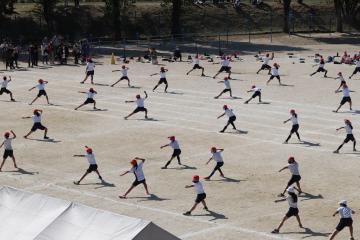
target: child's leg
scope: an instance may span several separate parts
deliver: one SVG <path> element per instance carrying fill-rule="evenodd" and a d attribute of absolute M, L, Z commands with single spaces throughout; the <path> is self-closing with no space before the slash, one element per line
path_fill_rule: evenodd
<path fill-rule="evenodd" d="M 101 179 L 102 181 L 102 176 L 100 174 L 98 170 L 95 170 L 95 171 L 97 174 L 100 180 Z"/>
<path fill-rule="evenodd" d="M 180 156 L 181 155 L 177 155 L 178 164 L 181 165 Z"/>
<path fill-rule="evenodd" d="M 33 98 L 33 101 L 28 105 L 31 105 L 39 98 L 37 97 L 36 96 L 34 100 Z"/>
<path fill-rule="evenodd" d="M 303 227 L 301 221 L 300 217 L 298 216 L 300 215 L 296 215 L 296 218 L 299 224 L 299 227 L 303 228 L 301 227 Z"/>
<path fill-rule="evenodd" d="M 31 134 L 34 132 L 30 130 L 28 133 L 29 134 L 27 134 L 23 137 L 26 138 Z"/>
<path fill-rule="evenodd" d="M 153 89 L 153 91 L 155 91 L 159 85 L 158 83 Z"/>
<path fill-rule="evenodd" d="M 12 158 L 13 162 L 15 168 L 18 168 L 16 162 L 16 161 L 14 156 L 10 157 Z M 1 170 L 2 165 L 0 168 Z"/>
<path fill-rule="evenodd" d="M 236 130 L 235 123 L 234 125 L 234 121 L 231 121 L 230 123 L 232 126 L 234 130 Z"/>
<path fill-rule="evenodd" d="M 147 182 L 143 183 L 144 187 L 146 191 L 146 194 L 149 195 L 150 195 L 149 190 L 148 192 L 148 187 L 146 183 Z"/>
<path fill-rule="evenodd" d="M 354 140 L 353 143 L 353 151 L 356 151 L 356 140 Z"/>
<path fill-rule="evenodd" d="M 302 193 L 301 187 L 300 186 L 300 182 L 298 182 L 300 181 L 296 182 L 297 187 L 300 195 L 301 192 Z"/>
<path fill-rule="evenodd" d="M 352 110 L 352 101 L 349 101 L 350 110 Z"/>
<path fill-rule="evenodd" d="M 290 139 L 293 133 L 294 132 L 290 132 L 290 133 L 286 140 L 284 141 L 287 142 L 290 140 Z"/>
<path fill-rule="evenodd" d="M 6 159 L 7 158 L 3 158 L 3 160 L 0 166 L 0 173 L 2 170 L 2 168 L 5 163 Z"/>
<path fill-rule="evenodd" d="M 113 87 L 122 80 L 118 80 L 113 84 L 110 86 Z"/>
<path fill-rule="evenodd" d="M 93 79 L 93 77 L 95 76 L 91 75 L 91 84 L 94 84 Z"/>
<path fill-rule="evenodd" d="M 47 93 L 45 96 L 48 104 L 50 104 L 49 99 Z"/>
<path fill-rule="evenodd" d="M 82 104 L 80 105 L 73 110 L 77 110 L 85 105 L 86 104 Z"/>
<path fill-rule="evenodd" d="M 192 208 L 191 208 L 189 212 L 191 213 L 191 212 L 195 210 L 198 204 L 199 203 L 195 203 Z"/>
<path fill-rule="evenodd" d="M 206 210 L 208 209 L 207 205 L 205 200 L 202 200 L 201 202 Z"/>
<path fill-rule="evenodd" d="M 88 79 L 88 75 L 86 75 L 84 79 L 81 83 L 86 83 L 84 82 Z"/>
<path fill-rule="evenodd" d="M 44 130 L 44 138 L 47 138 L 48 129 L 46 127 Z"/>
<path fill-rule="evenodd" d="M 191 73 L 194 69 L 192 69 L 190 70 L 185 74 L 187 75 Z"/>
<path fill-rule="evenodd" d="M 174 157 L 175 156 L 172 156 L 169 161 L 168 161 L 164 167 L 165 168 L 169 167 L 168 166 L 168 164 L 169 166 L 172 161 Z"/>
<path fill-rule="evenodd" d="M 230 97 L 234 97 L 232 95 L 232 90 L 230 88 L 229 95 L 230 93 Z"/>
<path fill-rule="evenodd" d="M 297 130 L 296 132 L 295 132 L 300 142 L 301 138 L 300 140 L 300 136 Z"/>
<path fill-rule="evenodd" d="M 163 91 L 167 92 L 168 86 L 167 82 L 165 85 L 165 90 Z"/>
<path fill-rule="evenodd" d="M 280 223 L 277 229 L 279 231 L 281 227 L 282 227 L 284 223 L 288 218 L 289 217 L 285 216 L 284 217 Z"/>
<path fill-rule="evenodd" d="M 93 109 L 97 109 L 96 106 L 96 101 L 94 99 Z"/>
<path fill-rule="evenodd" d="M 350 237 L 353 238 L 353 226 L 351 225 L 350 227 L 349 225 Z"/>
<path fill-rule="evenodd" d="M 11 100 L 14 100 L 12 92 L 11 91 L 9 92 Z"/>
<path fill-rule="evenodd" d="M 79 181 L 77 181 L 77 184 L 81 184 L 80 183 L 88 174 L 88 172 L 84 172 L 86 173 L 81 177 Z"/>
<path fill-rule="evenodd" d="M 134 188 L 136 187 L 132 185 L 122 197 L 125 198 L 126 198 L 127 195 L 131 192 L 133 188 Z"/>
<path fill-rule="evenodd" d="M 330 237 L 329 240 L 333 240 L 338 233 L 338 232 L 339 231 L 335 230 Z"/>
<path fill-rule="evenodd" d="M 221 131 L 222 132 L 224 132 L 227 128 L 230 123 L 231 122 L 228 122 Z"/>

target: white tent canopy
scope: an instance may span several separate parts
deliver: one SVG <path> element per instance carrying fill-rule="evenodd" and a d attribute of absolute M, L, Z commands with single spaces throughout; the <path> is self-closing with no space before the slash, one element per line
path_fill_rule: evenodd
<path fill-rule="evenodd" d="M 42 195 L 26 192 L 9 187 L 0 187 L 0 219 L 2 219 L 0 226 L 0 239 L 33 240 L 116 240 L 179 240 L 178 238 L 167 232 L 151 222 L 112 213 L 96 209 L 79 204 Z"/>

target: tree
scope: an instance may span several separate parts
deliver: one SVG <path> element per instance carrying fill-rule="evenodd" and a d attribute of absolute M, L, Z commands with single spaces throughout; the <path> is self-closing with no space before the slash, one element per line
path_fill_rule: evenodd
<path fill-rule="evenodd" d="M 334 4 L 336 16 L 337 21 L 336 24 L 336 31 L 339 32 L 343 32 L 343 23 L 342 19 L 343 21 L 342 12 L 342 0 L 334 0 Z"/>
<path fill-rule="evenodd" d="M 14 13 L 14 6 L 15 0 L 1 0 L 0 3 L 0 18 L 2 18 L 6 15 L 8 15 Z"/>
<path fill-rule="evenodd" d="M 105 18 L 109 19 L 109 23 L 113 33 L 113 37 L 116 39 L 120 39 L 121 37 L 121 23 L 120 12 L 121 14 L 120 8 L 122 4 L 120 3 L 124 1 L 125 0 L 105 0 L 106 8 Z"/>
<path fill-rule="evenodd" d="M 336 30 L 339 32 L 343 32 L 343 23 L 344 21 L 350 24 L 355 25 L 356 25 L 357 19 L 358 14 L 359 16 L 360 10 L 360 2 L 357 0 L 334 0 L 334 4 L 337 22 Z"/>
<path fill-rule="evenodd" d="M 55 10 L 58 0 L 36 0 L 35 2 L 38 4 L 39 8 L 38 7 L 38 12 L 44 19 L 48 27 L 49 31 L 53 31 L 54 30 L 54 26 Z"/>
<path fill-rule="evenodd" d="M 177 35 L 181 34 L 181 26 L 180 21 L 182 10 L 182 0 L 172 0 L 172 15 L 171 17 L 172 21 L 172 25 L 171 32 L 173 36 L 177 36 Z"/>
<path fill-rule="evenodd" d="M 283 0 L 284 17 L 284 22 L 283 31 L 285 32 L 289 32 L 289 18 L 290 8 L 291 0 Z"/>

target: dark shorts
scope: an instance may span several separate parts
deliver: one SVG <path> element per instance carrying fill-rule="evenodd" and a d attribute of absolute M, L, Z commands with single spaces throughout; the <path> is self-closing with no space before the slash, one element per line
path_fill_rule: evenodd
<path fill-rule="evenodd" d="M 216 168 L 221 168 L 224 164 L 224 162 L 217 162 L 216 164 Z"/>
<path fill-rule="evenodd" d="M 356 67 L 353 73 L 353 74 L 357 74 L 355 73 L 360 72 L 360 67 Z"/>
<path fill-rule="evenodd" d="M 39 122 L 38 123 L 34 123 L 34 124 L 31 129 L 32 132 L 33 130 L 33 132 L 39 129 L 40 130 L 44 130 L 47 128 L 44 126 Z"/>
<path fill-rule="evenodd" d="M 288 186 L 290 186 L 295 183 L 300 181 L 301 180 L 301 176 L 299 175 L 292 175 L 292 176 L 288 183 Z"/>
<path fill-rule="evenodd" d="M 5 88 L 1 88 L 0 91 L 0 95 L 4 94 L 2 93 L 10 94 L 11 92 L 9 90 Z"/>
<path fill-rule="evenodd" d="M 290 218 L 290 217 L 294 216 L 298 216 L 299 211 L 298 208 L 291 208 L 291 206 L 286 214 L 286 217 Z"/>
<path fill-rule="evenodd" d="M 340 103 L 342 105 L 346 103 L 347 102 L 351 102 L 351 98 L 349 97 L 343 97 Z"/>
<path fill-rule="evenodd" d="M 220 72 L 224 72 L 222 71 L 229 72 L 230 72 L 231 67 L 227 66 L 222 66 L 219 71 Z"/>
<path fill-rule="evenodd" d="M 354 136 L 352 135 L 354 134 L 347 134 L 345 139 L 344 142 L 344 143 L 348 143 L 350 141 L 354 142 L 355 140 Z"/>
<path fill-rule="evenodd" d="M 88 173 L 90 173 L 97 170 L 98 168 L 97 164 L 91 164 L 90 166 L 89 164 L 89 168 L 85 171 Z"/>
<path fill-rule="evenodd" d="M 167 79 L 165 78 L 160 78 L 160 79 L 158 83 L 159 84 L 163 84 L 161 83 L 168 84 L 167 81 Z"/>
<path fill-rule="evenodd" d="M 146 110 L 146 108 L 142 107 L 138 107 L 132 112 L 134 113 L 141 112 L 145 112 Z"/>
<path fill-rule="evenodd" d="M 202 68 L 199 64 L 195 64 L 193 67 L 193 69 L 202 69 Z"/>
<path fill-rule="evenodd" d="M 224 93 L 229 92 L 232 90 L 230 89 L 224 89 L 222 92 Z"/>
<path fill-rule="evenodd" d="M 234 122 L 236 120 L 236 116 L 233 116 L 229 118 L 228 121 L 230 123 Z"/>
<path fill-rule="evenodd" d="M 95 103 L 95 100 L 91 98 L 87 98 L 85 102 L 83 103 L 86 104 Z"/>
<path fill-rule="evenodd" d="M 274 79 L 275 78 L 279 79 L 280 81 L 280 76 L 278 75 L 274 76 L 276 75 L 271 75 L 270 80 Z"/>
<path fill-rule="evenodd" d="M 126 76 L 123 76 L 119 79 L 121 80 L 125 80 L 123 79 L 128 80 L 130 79 Z"/>
<path fill-rule="evenodd" d="M 294 124 L 296 125 L 293 125 L 291 129 L 291 133 L 294 133 L 298 131 L 299 129 L 299 124 Z"/>
<path fill-rule="evenodd" d="M 341 218 L 339 223 L 336 228 L 337 231 L 342 231 L 345 227 L 349 227 L 352 226 L 353 222 L 352 218 Z"/>
<path fill-rule="evenodd" d="M 195 200 L 196 203 L 200 203 L 202 201 L 206 199 L 206 194 L 204 193 L 200 194 L 198 194 Z"/>
<path fill-rule="evenodd" d="M 132 183 L 132 187 L 133 185 L 134 187 L 140 184 L 145 184 L 146 182 L 146 180 L 145 179 L 140 181 L 136 180 Z"/>
<path fill-rule="evenodd" d="M 257 98 L 255 97 L 261 96 L 261 92 L 257 91 L 258 92 L 254 92 L 252 96 L 252 98 Z"/>
<path fill-rule="evenodd" d="M 88 76 L 93 76 L 94 75 L 94 71 L 87 71 L 86 74 Z"/>
<path fill-rule="evenodd" d="M 47 94 L 45 90 L 39 90 L 37 97 L 46 96 L 47 96 Z"/>
<path fill-rule="evenodd" d="M 9 157 L 14 157 L 13 152 L 13 150 L 5 150 L 3 155 L 3 159 L 5 159 Z"/>
<path fill-rule="evenodd" d="M 272 68 L 268 65 L 266 63 L 265 65 L 264 63 L 261 67 L 261 70 L 266 70 L 264 69 L 269 70 Z"/>
<path fill-rule="evenodd" d="M 173 157 L 175 157 L 180 156 L 181 152 L 181 150 L 179 149 L 174 149 L 172 156 Z"/>
<path fill-rule="evenodd" d="M 326 71 L 323 67 L 319 67 L 317 70 L 317 72 L 325 72 Z"/>

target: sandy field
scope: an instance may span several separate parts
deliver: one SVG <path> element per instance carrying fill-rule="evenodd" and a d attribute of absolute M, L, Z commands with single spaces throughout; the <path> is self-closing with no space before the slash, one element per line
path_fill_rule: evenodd
<path fill-rule="evenodd" d="M 337 114 L 332 112 L 338 105 L 342 97 L 341 93 L 334 93 L 340 82 L 334 78 L 341 70 L 347 80 L 355 66 L 327 64 L 328 78 L 320 74 L 310 77 L 310 73 L 316 70 L 312 57 L 316 51 L 326 56 L 347 50 L 351 55 L 359 50 L 357 45 L 309 43 L 297 45 L 289 39 L 286 47 L 266 45 L 277 50 L 274 61 L 280 64 L 280 75 L 285 86 L 279 86 L 276 80 L 266 87 L 267 72 L 255 73 L 261 65 L 254 57 L 254 52 L 248 51 L 240 56 L 245 60 L 231 63 L 234 74 L 231 84 L 235 98 L 231 100 L 226 93 L 219 99 L 213 99 L 224 87 L 220 81 L 225 75 L 221 73 L 215 81 L 212 77 L 200 77 L 200 70 L 185 76 L 192 64 L 160 62 L 168 69 L 169 93 L 165 94 L 161 85 L 154 94 L 151 89 L 158 81 L 158 77 L 149 75 L 158 72 L 160 66 L 133 62 L 129 64 L 129 76 L 134 87 L 129 89 L 124 81 L 112 89 L 109 85 L 119 78 L 120 73 L 111 71 L 120 68 L 121 64 L 110 65 L 110 56 L 96 57 L 95 83 L 97 105 L 104 111 L 93 111 L 89 105 L 77 111 L 72 110 L 85 100 L 85 95 L 76 92 L 89 90 L 90 83 L 82 85 L 78 83 L 83 79 L 85 66 L 60 66 L 40 67 L 11 72 L 1 70 L 0 75 L 10 75 L 13 79 L 8 88 L 13 91 L 16 102 L 12 103 L 7 95 L 0 96 L 1 117 L 0 132 L 13 129 L 19 137 L 12 142 L 20 170 L 16 171 L 8 159 L 0 176 L 0 184 L 77 202 L 128 216 L 150 220 L 182 239 L 191 240 L 288 239 L 326 239 L 338 222 L 338 217 L 331 216 L 338 206 L 338 200 L 347 199 L 350 207 L 356 211 L 360 208 L 358 191 L 360 154 L 352 151 L 352 144 L 346 144 L 338 155 L 332 153 L 346 136 L 344 130 L 336 133 L 335 129 L 344 125 L 343 119 L 350 119 L 354 127 L 354 136 L 358 136 L 360 108 L 359 104 L 360 73 L 348 81 L 354 105 L 351 112 L 346 104 Z M 300 229 L 293 218 L 286 222 L 279 235 L 270 234 L 288 210 L 288 204 L 277 196 L 285 187 L 290 175 L 289 171 L 277 172 L 287 164 L 288 155 L 293 155 L 299 163 L 302 188 L 305 193 L 299 197 L 300 216 L 306 229 Z M 211 181 L 203 181 L 210 211 L 206 212 L 200 206 L 190 217 L 181 215 L 192 206 L 195 196 L 194 189 L 184 189 L 195 174 L 205 177 L 211 172 L 215 162 L 206 165 L 212 146 L 226 149 L 223 154 L 225 163 L 223 170 L 227 178 L 223 179 L 216 173 Z M 134 179 L 132 173 L 120 178 L 119 174 L 130 168 L 129 161 L 136 156 L 146 158 L 144 170 L 152 197 L 147 197 L 142 186 L 137 187 L 125 200 L 117 198 L 126 191 Z M 84 154 L 84 144 L 93 147 L 100 170 L 106 183 L 101 184 L 95 174 L 91 174 L 78 186 L 73 184 L 89 167 L 85 158 L 73 158 L 72 154 Z M 22 137 L 28 132 L 32 124 L 31 119 L 21 119 L 22 116 L 30 116 L 34 108 L 43 109 L 43 124 L 49 128 L 50 141 L 42 140 L 43 132 L 36 132 L 27 140 Z M 179 167 L 175 160 L 166 171 L 161 169 L 173 151 L 169 148 L 160 149 L 161 145 L 166 144 L 170 135 L 175 135 L 182 149 L 182 161 L 186 166 Z M 125 104 L 124 100 L 134 100 L 136 94 L 142 94 L 145 89 L 150 97 L 144 102 L 149 111 L 150 120 L 145 120 L 142 112 L 125 121 L 124 117 L 136 107 L 133 103 Z M 292 108 L 297 110 L 300 126 L 300 133 L 304 142 L 299 143 L 294 135 L 288 145 L 282 144 L 291 129 L 291 123 L 283 124 Z M 53 104 L 49 107 L 43 97 L 32 106 L 28 105 L 38 91 L 27 91 L 40 77 L 50 82 L 46 89 Z M 229 127 L 227 133 L 218 133 L 227 121 L 226 117 L 217 120 L 225 103 L 232 108 L 237 117 L 236 125 L 242 132 L 235 132 Z M 262 98 L 267 104 L 258 104 L 254 101 L 247 105 L 242 103 L 252 95 L 245 92 L 254 84 L 262 88 Z M 218 65 L 202 61 L 206 75 L 213 76 L 218 69 Z M 289 52 L 306 58 L 306 63 L 299 63 L 297 58 L 288 58 Z M 358 216 L 354 214 L 355 238 L 359 236 Z M 336 239 L 347 239 L 349 234 L 346 228 Z"/>

